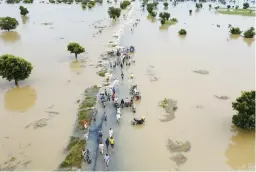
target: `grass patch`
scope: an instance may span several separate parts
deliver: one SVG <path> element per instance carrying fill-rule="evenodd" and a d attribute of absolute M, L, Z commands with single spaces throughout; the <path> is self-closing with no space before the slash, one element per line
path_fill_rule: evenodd
<path fill-rule="evenodd" d="M 102 70 L 98 72 L 98 75 L 102 77 L 105 77 L 105 74 L 108 72 L 106 70 Z"/>
<path fill-rule="evenodd" d="M 256 16 L 255 10 L 249 9 L 232 9 L 220 8 L 218 11 L 218 13 L 223 14 L 235 15 L 250 16 Z"/>
<path fill-rule="evenodd" d="M 70 151 L 68 155 L 65 159 L 60 165 L 61 168 L 68 168 L 70 170 L 73 168 L 71 167 L 81 168 L 83 159 L 81 151 L 84 147 L 85 149 L 86 141 L 87 140 L 82 140 L 78 138 L 71 138 L 72 142 L 73 143 L 68 145 L 70 145 L 69 150 L 70 148 Z"/>
<path fill-rule="evenodd" d="M 161 107 L 166 108 L 168 105 L 168 99 L 166 98 L 160 102 L 159 105 Z"/>

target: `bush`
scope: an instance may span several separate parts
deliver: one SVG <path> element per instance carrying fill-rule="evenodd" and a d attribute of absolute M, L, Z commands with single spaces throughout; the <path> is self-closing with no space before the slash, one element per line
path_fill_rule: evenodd
<path fill-rule="evenodd" d="M 256 28 L 252 27 L 251 28 L 244 32 L 244 37 L 247 38 L 253 38 L 255 35 L 255 29 Z"/>
<path fill-rule="evenodd" d="M 110 7 L 109 6 L 108 13 L 111 19 L 112 17 L 115 21 L 117 17 L 118 18 L 119 18 L 121 14 L 121 9 L 120 8 Z"/>
<path fill-rule="evenodd" d="M 247 92 L 242 92 L 242 95 L 236 99 L 236 101 L 232 103 L 232 106 L 234 110 L 238 111 L 238 114 L 234 115 L 232 118 L 232 123 L 236 126 L 243 129 L 248 130 L 255 131 L 255 91 L 245 91 Z"/>
<path fill-rule="evenodd" d="M 18 85 L 18 81 L 24 80 L 28 78 L 30 75 L 33 68 L 32 64 L 24 59 L 22 58 L 13 56 L 13 55 L 6 54 L 2 56 L 0 56 L 0 76 L 5 79 L 9 81 L 10 81 L 14 80 L 16 85 Z"/>
<path fill-rule="evenodd" d="M 126 7 L 130 5 L 130 2 L 127 0 L 120 3 L 120 8 L 122 9 L 126 9 Z"/>
<path fill-rule="evenodd" d="M 178 33 L 181 35 L 186 35 L 187 33 L 185 29 L 181 29 Z"/>
<path fill-rule="evenodd" d="M 233 27 L 230 29 L 230 33 L 233 34 L 237 34 L 239 35 L 243 32 L 239 29 L 241 28 L 235 27 L 237 28 Z"/>
<path fill-rule="evenodd" d="M 243 9 L 245 9 L 249 8 L 249 3 L 244 3 L 243 5 Z"/>
<path fill-rule="evenodd" d="M 4 18 L 0 18 L 0 28 L 1 30 L 5 30 L 10 31 L 8 30 L 16 29 L 16 28 L 19 24 L 17 20 L 15 18 L 9 17 L 2 17 Z"/>

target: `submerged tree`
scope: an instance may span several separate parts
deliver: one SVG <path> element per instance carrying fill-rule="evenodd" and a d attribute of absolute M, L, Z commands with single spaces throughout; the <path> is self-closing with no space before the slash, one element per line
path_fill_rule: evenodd
<path fill-rule="evenodd" d="M 231 6 L 229 5 L 227 5 L 227 7 L 229 10 Z"/>
<path fill-rule="evenodd" d="M 127 9 L 125 8 L 131 4 L 130 1 L 126 0 L 120 3 L 120 8 L 123 9 Z"/>
<path fill-rule="evenodd" d="M 27 10 L 28 9 L 22 6 L 19 7 L 20 11 L 20 14 L 24 16 L 25 16 L 30 12 Z"/>
<path fill-rule="evenodd" d="M 80 44 L 73 42 L 71 43 L 69 43 L 67 47 L 67 50 L 71 52 L 69 53 L 75 54 L 75 58 L 77 59 L 77 55 L 82 53 L 85 52 L 84 46 L 83 48 Z"/>
<path fill-rule="evenodd" d="M 232 106 L 234 110 L 238 111 L 238 114 L 234 115 L 232 118 L 232 120 L 233 124 L 240 128 L 248 130 L 255 131 L 255 91 L 244 91 L 246 92 L 242 92 L 242 95 L 236 99 L 236 101 L 232 103 Z"/>
<path fill-rule="evenodd" d="M 10 81 L 14 80 L 16 85 L 18 86 L 18 83 L 19 81 L 27 79 L 31 73 L 33 67 L 31 63 L 22 58 L 13 56 L 14 55 L 5 54 L 7 55 L 4 55 L 0 56 L 0 76 L 5 79 L 9 81 Z"/>
<path fill-rule="evenodd" d="M 256 28 L 252 27 L 251 28 L 244 32 L 244 37 L 247 38 L 253 38 L 255 35 L 255 29 Z"/>
<path fill-rule="evenodd" d="M 161 12 L 159 15 L 159 17 L 162 18 L 160 19 L 165 21 L 169 20 L 170 16 L 170 13 L 165 12 Z"/>
<path fill-rule="evenodd" d="M 169 4 L 167 3 L 169 2 L 165 2 L 163 3 L 165 8 L 167 8 Z"/>
<path fill-rule="evenodd" d="M 192 14 L 192 10 L 189 10 L 189 14 L 191 15 Z"/>
<path fill-rule="evenodd" d="M 109 7 L 108 11 L 109 17 L 114 19 L 115 21 L 117 17 L 118 18 L 119 18 L 121 14 L 121 9 L 120 8 L 110 7 Z"/>
<path fill-rule="evenodd" d="M 249 8 L 249 3 L 244 3 L 243 5 L 243 9 L 245 9 Z"/>
<path fill-rule="evenodd" d="M 1 30 L 5 30 L 9 31 L 15 29 L 16 29 L 16 28 L 19 24 L 17 20 L 15 18 L 9 17 L 2 17 L 4 18 L 0 18 L 0 28 Z"/>
<path fill-rule="evenodd" d="M 152 13 L 155 6 L 153 3 L 148 3 L 147 5 L 147 9 L 148 13 Z"/>
<path fill-rule="evenodd" d="M 237 28 L 233 27 L 230 29 L 230 33 L 233 34 L 235 34 L 239 35 L 243 32 L 239 29 L 241 28 L 235 27 Z"/>
<path fill-rule="evenodd" d="M 202 8 L 202 4 L 200 3 L 196 3 L 196 7 L 197 9 Z"/>
<path fill-rule="evenodd" d="M 185 29 L 180 29 L 182 30 L 179 30 L 178 34 L 179 32 L 179 35 L 186 35 L 187 33 Z"/>

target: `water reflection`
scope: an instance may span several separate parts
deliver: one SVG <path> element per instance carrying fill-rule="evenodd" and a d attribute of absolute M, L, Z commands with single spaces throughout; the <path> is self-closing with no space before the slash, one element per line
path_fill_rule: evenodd
<path fill-rule="evenodd" d="M 233 40 L 231 39 L 235 40 L 241 37 L 239 36 L 241 35 L 230 34 L 230 39 Z"/>
<path fill-rule="evenodd" d="M 29 19 L 29 17 L 27 16 L 21 16 L 22 22 L 24 24 L 26 24 Z"/>
<path fill-rule="evenodd" d="M 253 38 L 243 38 L 244 42 L 247 43 L 248 46 L 251 46 L 253 44 L 254 40 Z"/>
<path fill-rule="evenodd" d="M 85 60 L 83 59 L 81 60 L 75 60 L 70 63 L 70 67 L 73 72 L 75 72 L 79 73 L 83 71 L 83 68 L 85 68 Z"/>
<path fill-rule="evenodd" d="M 241 170 L 246 170 L 255 166 L 255 140 L 255 132 L 247 132 L 240 130 L 236 130 L 234 135 L 231 138 L 231 143 L 229 143 L 228 147 L 225 153 L 226 159 L 227 157 L 227 162 L 226 162 L 232 169 Z"/>
<path fill-rule="evenodd" d="M 18 32 L 14 31 L 9 31 L 11 32 L 3 32 L 0 34 L 0 38 L 6 43 L 12 43 L 17 41 L 20 40 L 20 34 Z"/>
<path fill-rule="evenodd" d="M 35 104 L 37 96 L 36 90 L 29 86 L 26 86 L 22 87 L 17 87 L 10 90 L 5 93 L 4 98 L 4 107 L 9 110 L 14 111 L 25 111 L 32 107 Z"/>

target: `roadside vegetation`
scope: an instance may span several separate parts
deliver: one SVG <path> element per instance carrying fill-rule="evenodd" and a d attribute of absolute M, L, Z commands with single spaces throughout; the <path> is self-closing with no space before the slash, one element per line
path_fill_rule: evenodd
<path fill-rule="evenodd" d="M 232 104 L 233 109 L 237 111 L 238 113 L 232 117 L 232 120 L 233 124 L 239 128 L 240 128 L 251 131 L 255 131 L 255 91 L 246 91 L 242 92 L 241 96 L 236 99 Z"/>
<path fill-rule="evenodd" d="M 68 153 L 66 157 L 62 163 L 60 165 L 60 169 L 71 170 L 74 168 L 82 169 L 81 168 L 83 161 L 83 157 L 81 152 L 86 146 L 86 139 L 84 138 L 84 134 L 88 132 L 88 127 L 90 124 L 93 112 L 92 109 L 96 104 L 96 96 L 99 90 L 99 89 L 96 85 L 94 86 L 89 88 L 85 90 L 83 99 L 79 106 L 78 113 L 77 121 L 76 123 L 75 132 L 82 133 L 81 137 L 77 136 L 71 136 L 68 144 L 66 148 L 66 150 Z M 85 123 L 87 123 L 87 128 L 83 128 Z"/>

